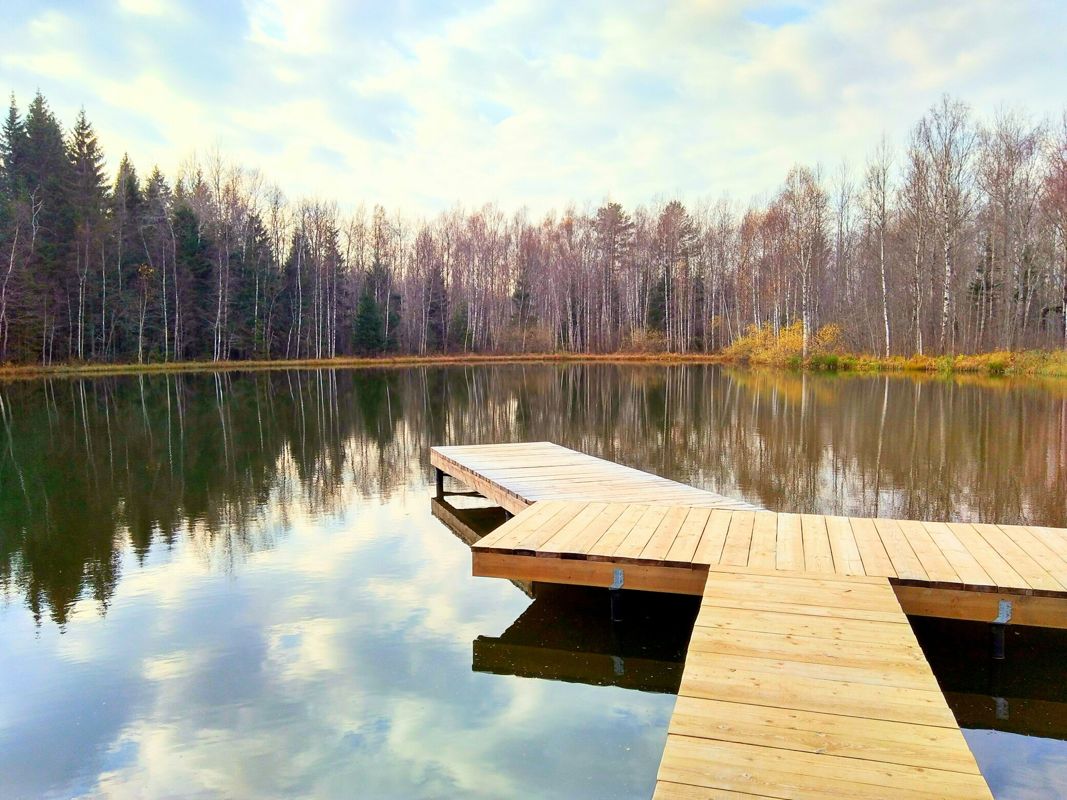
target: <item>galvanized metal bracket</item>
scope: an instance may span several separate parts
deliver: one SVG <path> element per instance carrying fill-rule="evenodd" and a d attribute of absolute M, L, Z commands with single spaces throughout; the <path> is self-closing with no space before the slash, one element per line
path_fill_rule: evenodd
<path fill-rule="evenodd" d="M 615 568 L 613 574 L 613 580 L 609 588 L 613 590 L 618 590 L 623 588 L 624 578 L 624 573 L 622 568 Z"/>
<path fill-rule="evenodd" d="M 1013 606 L 1012 601 L 1006 600 L 1000 600 L 998 606 L 998 614 L 997 619 L 993 620 L 993 624 L 1007 624 L 1011 621 L 1013 612 Z"/>

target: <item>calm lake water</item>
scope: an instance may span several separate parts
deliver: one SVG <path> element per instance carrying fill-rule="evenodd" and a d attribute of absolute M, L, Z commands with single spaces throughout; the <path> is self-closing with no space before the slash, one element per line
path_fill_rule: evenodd
<path fill-rule="evenodd" d="M 1000 381 L 838 377 L 684 367 L 519 365 L 431 369 L 234 373 L 0 383 L 0 797 L 649 797 L 696 607 L 686 598 L 630 595 L 623 624 L 611 625 L 604 592 L 559 588 L 530 597 L 510 582 L 471 578 L 469 547 L 433 515 L 428 448 L 434 444 L 548 440 L 779 510 L 1067 526 L 1067 385 Z M 1011 628 L 1007 661 L 991 662 L 987 627 L 917 619 L 916 630 L 989 781 L 999 797 L 1067 797 L 1067 635 Z M 493 511 L 461 508 L 454 513 L 483 531 L 500 521 Z"/>

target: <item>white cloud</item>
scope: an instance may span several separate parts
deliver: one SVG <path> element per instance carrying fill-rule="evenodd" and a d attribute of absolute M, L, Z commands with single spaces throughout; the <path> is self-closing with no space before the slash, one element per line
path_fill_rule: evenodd
<path fill-rule="evenodd" d="M 1067 69 L 1067 55 L 1058 42 L 1067 10 L 1050 2 L 944 4 L 881 2 L 657 4 L 623 7 L 611 3 L 559 5 L 499 0 L 444 12 L 437 4 L 366 7 L 333 0 L 248 0 L 240 12 L 219 6 L 210 19 L 190 13 L 149 35 L 127 14 L 121 39 L 105 34 L 106 13 L 26 14 L 0 37 L 4 67 L 21 99 L 40 86 L 66 121 L 84 103 L 115 163 L 124 149 L 146 170 L 155 160 L 171 172 L 191 151 L 213 147 L 261 169 L 294 196 L 313 193 L 348 205 L 377 201 L 416 212 L 496 200 L 509 209 L 527 205 L 536 213 L 575 199 L 580 205 L 610 196 L 630 204 L 677 193 L 689 200 L 724 193 L 743 199 L 773 190 L 795 161 L 835 166 L 844 157 L 858 164 L 885 131 L 897 142 L 942 92 L 953 93 L 988 115 L 1000 104 L 1021 105 L 1040 115 L 1057 113 L 1067 100 L 1060 77 Z M 165 12 L 163 0 L 122 0 L 122 11 Z"/>

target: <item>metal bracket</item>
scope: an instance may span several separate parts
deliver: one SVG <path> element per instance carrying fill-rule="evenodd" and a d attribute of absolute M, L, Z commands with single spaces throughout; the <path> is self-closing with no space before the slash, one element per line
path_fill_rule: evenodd
<path fill-rule="evenodd" d="M 613 590 L 618 590 L 623 588 L 624 578 L 623 568 L 615 568 L 614 570 L 612 583 L 609 588 Z"/>
<path fill-rule="evenodd" d="M 1000 600 L 998 606 L 998 614 L 997 619 L 993 620 L 993 624 L 1006 624 L 1011 621 L 1013 612 L 1013 606 L 1012 601 L 1006 600 Z"/>

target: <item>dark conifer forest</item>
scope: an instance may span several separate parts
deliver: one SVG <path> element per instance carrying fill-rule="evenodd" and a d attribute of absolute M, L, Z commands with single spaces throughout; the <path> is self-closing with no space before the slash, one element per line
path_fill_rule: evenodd
<path fill-rule="evenodd" d="M 832 169 L 795 165 L 773 193 L 749 204 L 723 199 L 687 205 L 677 199 L 629 209 L 609 200 L 598 207 L 564 207 L 543 216 L 495 207 L 454 208 L 430 218 L 401 217 L 377 205 L 343 210 L 324 199 L 291 200 L 255 170 L 214 155 L 192 159 L 174 176 L 104 151 L 84 110 L 66 127 L 39 93 L 23 111 L 13 96 L 0 138 L 0 363 L 219 361 L 247 359 L 316 359 L 352 355 L 502 352 L 718 351 L 754 328 L 776 332 L 793 324 L 808 336 L 831 324 L 843 348 L 879 354 L 964 352 L 1063 346 L 1067 333 L 1067 122 L 1035 120 L 1015 111 L 979 118 L 963 103 L 945 96 L 928 110 L 898 146 L 874 143 L 866 163 Z"/>

